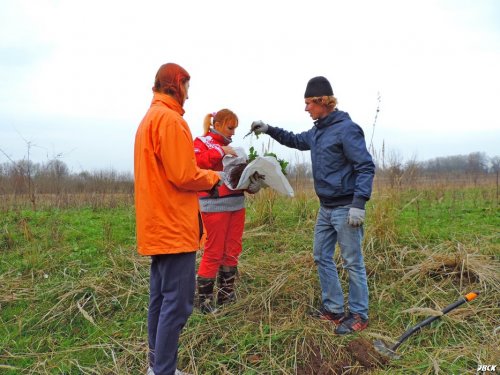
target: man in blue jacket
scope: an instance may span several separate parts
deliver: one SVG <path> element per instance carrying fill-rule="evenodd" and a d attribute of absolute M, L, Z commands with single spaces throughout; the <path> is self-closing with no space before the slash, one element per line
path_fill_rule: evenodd
<path fill-rule="evenodd" d="M 348 114 L 337 109 L 337 101 L 329 82 L 325 77 L 319 76 L 309 80 L 305 93 L 305 109 L 314 121 L 314 125 L 310 130 L 297 134 L 267 124 L 262 121 L 254 121 L 250 127 L 256 134 L 265 133 L 283 145 L 301 150 L 310 150 L 315 191 L 320 201 L 320 208 L 315 228 L 314 249 L 314 260 L 317 266 L 322 293 L 322 306 L 313 312 L 313 316 L 334 322 L 336 325 L 335 334 L 346 334 L 365 329 L 368 325 L 368 291 L 366 271 L 362 253 L 363 224 L 365 216 L 365 204 L 370 199 L 375 170 L 375 166 L 366 146 L 363 130 L 353 122 Z M 348 313 L 344 313 L 344 299 L 341 284 L 333 257 L 337 241 L 339 243 L 344 268 L 348 270 L 349 280 Z"/>

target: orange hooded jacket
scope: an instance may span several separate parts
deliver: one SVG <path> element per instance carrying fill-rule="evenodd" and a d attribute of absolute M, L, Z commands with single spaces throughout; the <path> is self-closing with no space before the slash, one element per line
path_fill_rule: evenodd
<path fill-rule="evenodd" d="M 216 172 L 198 168 L 194 153 L 192 135 L 186 122 L 182 117 L 184 110 L 176 100 L 168 95 L 160 93 L 155 93 L 149 109 L 138 128 L 135 139 L 134 158 L 135 197 L 137 244 L 139 255 L 152 255 L 191 252 L 200 249 L 202 242 L 203 226 L 199 212 L 198 191 L 210 190 L 220 179 Z"/>

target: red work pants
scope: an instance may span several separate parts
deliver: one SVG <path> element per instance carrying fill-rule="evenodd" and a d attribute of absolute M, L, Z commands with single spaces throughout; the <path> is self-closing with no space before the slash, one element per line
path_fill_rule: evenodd
<path fill-rule="evenodd" d="M 242 251 L 242 237 L 244 228 L 245 216 L 245 208 L 236 211 L 232 211 L 208 213 L 202 213 L 203 222 L 207 231 L 207 237 L 204 250 L 198 271 L 198 275 L 205 278 L 215 278 L 220 266 L 231 266 L 233 267 L 238 265 L 238 259 Z"/>

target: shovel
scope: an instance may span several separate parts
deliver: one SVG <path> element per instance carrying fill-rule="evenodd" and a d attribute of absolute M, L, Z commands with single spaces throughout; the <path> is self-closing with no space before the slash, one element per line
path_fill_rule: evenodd
<path fill-rule="evenodd" d="M 456 308 L 464 303 L 469 302 L 473 300 L 479 295 L 479 291 L 474 291 L 467 294 L 459 299 L 455 302 L 447 306 L 441 310 L 441 314 L 438 316 L 432 316 L 426 319 L 412 327 L 405 332 L 400 337 L 394 345 L 389 345 L 382 340 L 375 340 L 373 344 L 376 351 L 392 359 L 399 359 L 400 357 L 396 352 L 397 348 L 413 334 L 431 323 L 452 310 Z"/>

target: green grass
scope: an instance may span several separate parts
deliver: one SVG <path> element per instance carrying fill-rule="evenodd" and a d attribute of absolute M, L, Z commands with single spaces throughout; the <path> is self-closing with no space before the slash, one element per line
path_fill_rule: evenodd
<path fill-rule="evenodd" d="M 498 229 L 500 225 L 500 215 L 494 200 L 494 190 L 487 191 L 477 189 L 440 191 L 408 192 L 402 197 L 404 205 L 398 218 L 401 220 L 400 235 L 411 243 L 413 237 L 418 237 L 418 240 L 428 243 L 437 243 L 448 240 L 461 242 L 490 241 L 499 245 Z"/>
<path fill-rule="evenodd" d="M 330 324 L 311 320 L 306 316 L 309 308 L 319 303 L 319 287 L 312 252 L 313 231 L 318 203 L 313 194 L 300 191 L 294 199 L 283 198 L 266 190 L 247 200 L 247 222 L 237 284 L 238 301 L 213 317 L 194 312 L 182 334 L 179 355 L 179 367 L 196 374 L 303 374 L 368 373 L 383 374 L 406 373 L 474 373 L 478 363 L 495 364 L 499 357 L 499 239 L 500 216 L 495 201 L 495 188 L 388 190 L 377 192 L 368 206 L 365 242 L 365 260 L 369 276 L 370 298 L 370 327 L 358 335 L 338 338 Z M 1 213 L 0 237 L 0 374 L 141 374 L 147 369 L 147 316 L 149 259 L 136 255 L 133 206 L 114 205 L 110 207 L 48 208 L 37 211 L 15 209 Z M 474 288 L 483 292 L 476 300 L 459 308 L 408 339 L 398 350 L 403 357 L 378 366 L 374 361 L 365 363 L 353 346 L 362 342 L 367 348 L 375 338 L 394 340 L 410 327 L 427 317 L 424 308 L 439 310 Z M 348 275 L 341 270 L 340 275 L 346 287 Z"/>

